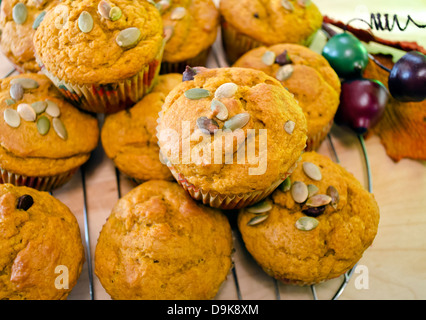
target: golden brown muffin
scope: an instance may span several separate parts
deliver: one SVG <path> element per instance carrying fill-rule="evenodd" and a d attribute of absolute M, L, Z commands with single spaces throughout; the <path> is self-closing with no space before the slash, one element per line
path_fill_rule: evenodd
<path fill-rule="evenodd" d="M 116 167 L 123 173 L 132 178 L 139 183 L 146 180 L 158 179 L 159 180 L 173 180 L 173 176 L 167 166 L 161 163 L 159 156 L 159 147 L 157 143 L 156 130 L 158 114 L 161 110 L 163 104 L 168 93 L 178 84 L 182 81 L 182 74 L 168 74 L 159 76 L 159 81 L 150 94 L 146 95 L 143 99 L 130 109 L 124 110 L 106 117 L 101 134 L 102 144 L 107 156 L 113 160 Z"/>
<path fill-rule="evenodd" d="M 0 21 L 0 48 L 5 55 L 15 66 L 21 72 L 38 72 L 40 69 L 35 59 L 34 54 L 33 36 L 39 24 L 46 12 L 59 3 L 59 1 L 45 0 L 34 1 L 34 0 L 4 0 L 1 2 Z M 14 17 L 14 12 L 20 11 L 20 13 Z"/>
<path fill-rule="evenodd" d="M 325 58 L 306 47 L 295 44 L 279 44 L 269 47 L 261 47 L 253 49 L 242 56 L 234 65 L 234 67 L 242 67 L 260 70 L 280 80 L 285 88 L 294 95 L 306 116 L 308 131 L 307 151 L 309 151 L 317 149 L 330 130 L 336 112 L 339 104 L 340 90 L 341 85 L 339 78 Z"/>
<path fill-rule="evenodd" d="M 379 220 L 379 209 L 373 195 L 363 188 L 354 176 L 325 156 L 312 152 L 305 152 L 302 157 L 301 163 L 288 180 L 275 191 L 270 198 L 256 207 L 246 208 L 240 211 L 238 218 L 238 226 L 247 249 L 263 269 L 271 276 L 286 283 L 301 285 L 313 284 L 337 277 L 349 270 L 359 261 L 365 251 L 372 243 L 377 233 Z"/>
<path fill-rule="evenodd" d="M 0 182 L 7 182 L 17 185 L 26 185 L 41 190 L 49 190 L 64 184 L 80 166 L 89 159 L 91 151 L 96 147 L 99 139 L 99 130 L 97 120 L 92 116 L 80 111 L 64 100 L 62 96 L 45 75 L 31 73 L 1 79 L 0 84 L 0 105 L 2 116 L 0 123 L 0 163 L 1 173 Z"/>
<path fill-rule="evenodd" d="M 251 49 L 264 45 L 269 46 L 281 43 L 287 43 L 308 44 L 313 34 L 321 27 L 322 21 L 322 16 L 316 5 L 309 0 L 242 0 L 236 1 L 229 0 L 220 2 L 220 12 L 222 16 L 222 27 L 224 43 L 228 57 L 233 64 L 240 56 Z"/>
<path fill-rule="evenodd" d="M 36 55 L 43 72 L 72 100 L 88 111 L 112 113 L 129 106 L 140 100 L 144 94 L 150 91 L 158 74 L 163 50 L 163 32 L 161 16 L 156 8 L 146 1 L 131 1 L 125 0 L 103 1 L 94 1 L 88 0 L 76 1 L 66 0 L 47 13 L 35 34 L 34 41 Z"/>
<path fill-rule="evenodd" d="M 2 184 L 0 188 L 0 261 L 0 300 L 54 300 L 65 299 L 75 285 L 81 272 L 84 261 L 84 250 L 81 239 L 79 226 L 75 217 L 65 205 L 47 193 L 24 187 L 16 187 L 10 184 Z"/>
<path fill-rule="evenodd" d="M 212 0 L 164 0 L 156 2 L 162 14 L 165 35 L 167 40 L 164 51 L 162 67 L 161 73 L 182 72 L 185 70 L 186 65 L 195 66 L 205 66 L 210 49 L 216 38 L 219 25 L 219 12 Z"/>
<path fill-rule="evenodd" d="M 105 289 L 115 300 L 202 300 L 214 298 L 222 282 L 227 278 L 231 265 L 232 238 L 230 226 L 226 217 L 218 210 L 202 206 L 193 201 L 177 183 L 151 180 L 138 186 L 118 201 L 100 234 L 95 253 L 95 272 Z"/>
<path fill-rule="evenodd" d="M 194 198 L 212 206 L 230 209 L 247 205 L 267 196 L 291 171 L 296 164 L 306 143 L 306 121 L 301 109 L 288 91 L 275 79 L 258 70 L 243 68 L 221 68 L 215 69 L 195 68 L 196 75 L 191 80 L 183 82 L 170 92 L 163 106 L 158 129 L 160 149 L 169 162 L 169 166 L 178 182 L 189 191 Z M 192 97 L 194 93 L 206 94 L 203 98 Z M 287 128 L 287 124 L 292 124 L 292 128 Z"/>

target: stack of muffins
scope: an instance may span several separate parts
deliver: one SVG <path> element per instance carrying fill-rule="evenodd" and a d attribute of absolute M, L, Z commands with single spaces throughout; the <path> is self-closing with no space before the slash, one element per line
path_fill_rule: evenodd
<path fill-rule="evenodd" d="M 0 299 L 65 299 L 77 280 L 84 261 L 84 252 L 76 220 L 68 208 L 46 192 L 62 186 L 88 159 L 100 140 L 106 154 L 122 174 L 134 181 L 137 186 L 117 202 L 100 233 L 95 254 L 95 272 L 103 286 L 113 299 L 213 299 L 232 268 L 232 234 L 227 215 L 238 214 L 238 229 L 248 250 L 266 273 L 286 283 L 302 285 L 318 283 L 341 275 L 353 267 L 375 238 L 380 214 L 375 200 L 346 170 L 315 151 L 330 131 L 339 102 L 340 80 L 326 60 L 306 47 L 321 26 L 322 16 L 314 4 L 307 0 L 259 1 L 221 1 L 218 7 L 210 0 L 104 0 L 50 1 L 2 0 L 0 14 L 1 50 L 22 74 L 0 81 L 0 102 L 4 120 L 0 124 L 0 211 L 1 247 L 7 252 L 1 260 Z M 220 29 L 231 67 L 210 69 L 204 66 Z M 57 281 L 58 265 L 69 271 L 69 285 L 65 291 Z M 95 115 L 105 114 L 101 130 Z"/>

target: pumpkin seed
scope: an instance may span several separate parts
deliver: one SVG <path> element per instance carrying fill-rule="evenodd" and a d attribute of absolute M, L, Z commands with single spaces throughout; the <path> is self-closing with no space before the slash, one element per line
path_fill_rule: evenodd
<path fill-rule="evenodd" d="M 227 108 L 223 103 L 216 99 L 213 99 L 211 103 L 211 110 L 217 114 L 215 115 L 217 119 L 224 121 L 229 118 L 228 117 L 229 113 Z"/>
<path fill-rule="evenodd" d="M 9 92 L 12 99 L 13 99 L 16 101 L 18 101 L 22 99 L 24 95 L 24 90 L 21 84 L 17 83 L 13 84 L 12 85 L 10 88 L 10 92 Z"/>
<path fill-rule="evenodd" d="M 270 215 L 267 214 L 263 215 L 258 215 L 249 220 L 247 224 L 248 226 L 252 226 L 257 225 L 265 221 L 269 216 Z"/>
<path fill-rule="evenodd" d="M 194 88 L 188 90 L 184 93 L 185 97 L 191 100 L 197 100 L 211 96 L 210 95 L 210 91 L 200 88 Z"/>
<path fill-rule="evenodd" d="M 281 5 L 287 10 L 291 12 L 295 11 L 294 10 L 294 5 L 288 0 L 281 0 Z"/>
<path fill-rule="evenodd" d="M 249 122 L 250 118 L 250 114 L 248 113 L 241 113 L 234 116 L 225 122 L 223 128 L 226 129 L 234 130 L 242 128 Z"/>
<path fill-rule="evenodd" d="M 266 51 L 262 57 L 262 61 L 265 65 L 269 66 L 273 65 L 275 61 L 276 55 L 274 52 L 270 51 Z"/>
<path fill-rule="evenodd" d="M 331 201 L 331 197 L 327 195 L 322 194 L 318 194 L 308 198 L 308 199 L 305 204 L 309 207 L 316 207 L 328 205 Z"/>
<path fill-rule="evenodd" d="M 275 60 L 275 62 L 281 66 L 286 65 L 291 63 L 291 61 L 287 51 L 288 50 L 284 50 L 284 52 L 277 56 Z"/>
<path fill-rule="evenodd" d="M 291 181 L 290 177 L 287 177 L 280 186 L 280 189 L 284 192 L 286 192 L 290 190 L 291 188 Z"/>
<path fill-rule="evenodd" d="M 89 12 L 85 11 L 83 11 L 80 15 L 78 19 L 78 24 L 80 31 L 85 32 L 83 33 L 88 33 L 92 31 L 94 24 L 94 23 L 93 19 Z"/>
<path fill-rule="evenodd" d="M 316 217 L 320 215 L 325 211 L 326 207 L 327 206 L 320 206 L 318 207 L 310 207 L 306 209 L 305 209 L 301 211 L 306 215 L 310 216 L 311 217 Z"/>
<path fill-rule="evenodd" d="M 112 7 L 109 13 L 109 17 L 111 20 L 112 21 L 116 21 L 121 18 L 122 14 L 122 12 L 120 8 L 118 7 Z"/>
<path fill-rule="evenodd" d="M 318 193 L 319 189 L 318 187 L 312 184 L 308 184 L 307 186 L 308 190 L 308 198 L 312 197 L 313 196 Z"/>
<path fill-rule="evenodd" d="M 276 78 L 280 81 L 282 81 L 286 80 L 292 76 L 294 69 L 293 65 L 289 64 L 286 64 L 278 69 L 276 74 Z"/>
<path fill-rule="evenodd" d="M 320 181 L 322 179 L 322 175 L 320 170 L 319 167 L 314 164 L 310 162 L 304 162 L 302 166 L 303 166 L 304 173 L 310 178 L 316 181 Z"/>
<path fill-rule="evenodd" d="M 170 0 L 162 0 L 157 3 L 156 4 L 157 9 L 163 12 L 169 8 L 170 6 Z"/>
<path fill-rule="evenodd" d="M 46 101 L 38 101 L 31 104 L 31 105 L 34 110 L 36 114 L 40 114 L 44 112 L 48 105 Z"/>
<path fill-rule="evenodd" d="M 35 89 L 39 87 L 39 83 L 35 80 L 30 78 L 15 78 L 10 81 L 10 85 L 19 84 L 23 87 L 22 88 L 26 90 Z"/>
<path fill-rule="evenodd" d="M 174 27 L 172 26 L 165 26 L 163 29 L 164 37 L 164 41 L 167 42 L 169 41 L 172 36 L 174 32 Z"/>
<path fill-rule="evenodd" d="M 305 7 L 309 6 L 311 4 L 311 0 L 297 0 L 297 2 L 300 6 Z"/>
<path fill-rule="evenodd" d="M 305 216 L 300 218 L 296 221 L 295 225 L 298 230 L 305 231 L 309 231 L 314 229 L 318 226 L 319 222 L 318 220 L 312 217 L 307 217 Z"/>
<path fill-rule="evenodd" d="M 38 132 L 42 135 L 46 135 L 48 132 L 50 128 L 50 123 L 49 119 L 45 116 L 41 116 L 37 121 L 37 126 Z"/>
<path fill-rule="evenodd" d="M 291 135 L 293 133 L 295 126 L 295 122 L 294 122 L 290 120 L 288 120 L 284 125 L 284 129 L 287 133 Z"/>
<path fill-rule="evenodd" d="M 219 126 L 216 121 L 203 116 L 197 119 L 197 125 L 199 129 L 203 132 L 207 134 L 212 134 L 217 130 L 219 129 Z"/>
<path fill-rule="evenodd" d="M 8 106 L 12 105 L 16 103 L 15 100 L 11 99 L 6 99 L 5 101 Z"/>
<path fill-rule="evenodd" d="M 337 205 L 340 199 L 339 194 L 337 190 L 334 186 L 329 186 L 327 189 L 326 194 L 330 196 L 331 198 L 331 205 L 335 210 L 337 207 Z"/>
<path fill-rule="evenodd" d="M 34 204 L 34 201 L 31 195 L 25 194 L 18 198 L 17 206 L 17 210 L 18 209 L 26 211 Z"/>
<path fill-rule="evenodd" d="M 224 98 L 229 98 L 233 97 L 238 89 L 238 85 L 234 84 L 236 83 L 225 83 L 218 87 L 216 91 L 215 92 L 215 98 L 219 98 L 217 99 Z"/>
<path fill-rule="evenodd" d="M 35 31 L 39 26 L 43 20 L 46 14 L 46 11 L 42 11 L 35 19 L 32 26 L 32 27 Z"/>
<path fill-rule="evenodd" d="M 47 107 L 45 110 L 45 112 L 49 115 L 53 117 L 59 117 L 60 115 L 60 110 L 58 106 L 55 102 L 48 100 L 46 100 L 47 106 Z"/>
<path fill-rule="evenodd" d="M 141 32 L 138 28 L 134 27 L 131 27 L 120 31 L 116 39 L 117 44 L 121 47 L 124 48 L 128 48 L 133 47 L 137 45 L 141 37 Z"/>
<path fill-rule="evenodd" d="M 170 15 L 171 20 L 179 20 L 183 18 L 186 14 L 186 9 L 183 7 L 177 7 L 172 11 L 171 16 Z"/>
<path fill-rule="evenodd" d="M 27 121 L 31 121 L 31 122 L 36 120 L 36 114 L 33 108 L 28 104 L 23 103 L 18 105 L 17 110 L 18 114 L 20 115 L 23 120 Z"/>
<path fill-rule="evenodd" d="M 10 126 L 15 128 L 19 127 L 20 123 L 20 117 L 17 111 L 13 109 L 7 108 L 4 112 L 4 119 L 6 123 Z"/>
<path fill-rule="evenodd" d="M 67 131 L 62 121 L 58 118 L 53 118 L 52 123 L 54 129 L 58 136 L 64 140 L 66 140 L 68 136 Z"/>
<path fill-rule="evenodd" d="M 24 24 L 27 19 L 28 15 L 28 11 L 26 6 L 22 3 L 18 3 L 13 7 L 12 12 L 12 16 L 15 23 L 20 24 Z"/>
<path fill-rule="evenodd" d="M 103 0 L 99 2 L 98 7 L 98 11 L 101 16 L 106 19 L 110 19 L 110 16 L 111 6 L 108 1 Z"/>
<path fill-rule="evenodd" d="M 195 75 L 196 75 L 196 70 L 193 68 L 189 66 L 186 66 L 186 68 L 183 74 L 182 80 L 183 82 L 187 81 L 191 81 L 193 80 Z"/>
<path fill-rule="evenodd" d="M 266 200 L 259 202 L 253 206 L 246 208 L 247 212 L 252 213 L 258 214 L 267 212 L 271 210 L 272 208 L 272 204 L 270 200 Z"/>
<path fill-rule="evenodd" d="M 295 181 L 292 186 L 291 189 L 291 193 L 293 200 L 297 203 L 301 203 L 305 202 L 308 196 L 308 189 L 305 183 L 300 181 Z"/>

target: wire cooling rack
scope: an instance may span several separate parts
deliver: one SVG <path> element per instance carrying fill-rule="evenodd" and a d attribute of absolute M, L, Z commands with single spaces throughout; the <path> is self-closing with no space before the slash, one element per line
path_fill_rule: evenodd
<path fill-rule="evenodd" d="M 85 247 L 86 259 L 85 267 L 77 285 L 79 293 L 74 294 L 74 289 L 70 294 L 69 299 L 88 299 L 93 300 L 98 299 L 95 294 L 95 289 L 100 287 L 95 285 L 96 279 L 93 272 L 94 268 L 93 248 L 97 241 L 94 237 L 95 233 L 91 229 L 91 224 L 90 209 L 88 203 L 87 178 L 93 168 L 92 159 L 91 159 L 79 169 L 79 177 L 73 177 L 80 180 L 77 185 L 81 187 L 82 198 L 80 197 L 82 204 L 77 204 L 78 207 L 82 208 L 82 217 L 80 216 L 79 222 Z M 208 67 L 228 67 L 229 65 L 226 60 L 221 41 L 220 32 L 218 38 L 214 45 L 209 60 Z M 234 286 L 230 286 L 225 290 L 235 290 L 234 297 L 239 300 L 244 300 L 245 297 L 241 289 L 241 280 L 238 275 L 239 262 L 234 259 L 234 263 L 227 281 L 232 281 Z M 340 283 L 331 298 L 333 300 L 339 299 L 347 286 L 355 270 L 355 266 L 339 278 Z M 362 136 L 358 136 L 362 151 L 367 173 L 368 189 L 372 193 L 372 185 L 370 168 L 368 156 L 364 141 Z M 116 168 L 114 168 L 116 195 L 118 200 L 123 194 L 122 183 L 125 178 Z M 242 253 L 241 251 L 245 251 L 244 244 L 240 235 L 235 225 L 233 231 L 234 246 L 240 251 L 233 254 L 243 254 L 247 255 L 247 252 Z M 333 137 L 330 133 L 324 143 L 328 144 L 330 156 L 335 163 L 340 163 L 340 161 L 333 142 Z M 280 284 L 276 279 L 271 278 L 273 285 L 270 289 L 274 291 L 273 295 L 268 295 L 270 300 L 272 296 L 277 300 L 282 300 L 280 287 L 284 284 Z M 323 284 L 309 286 L 312 299 L 317 300 L 321 299 L 318 292 L 322 289 Z M 6 71 L 3 65 L 1 70 L 5 78 L 18 72 L 14 69 Z M 54 196 L 66 192 L 62 190 L 64 186 L 55 191 L 49 192 Z M 98 119 L 101 126 L 104 118 L 101 114 Z M 263 272 L 260 268 L 257 275 Z M 103 152 L 103 150 L 98 150 L 98 152 Z"/>

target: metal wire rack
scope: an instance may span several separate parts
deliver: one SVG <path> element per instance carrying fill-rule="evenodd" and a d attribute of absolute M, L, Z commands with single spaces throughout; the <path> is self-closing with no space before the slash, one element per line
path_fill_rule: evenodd
<path fill-rule="evenodd" d="M 88 292 L 90 300 L 95 300 L 95 292 L 93 266 L 93 256 L 91 250 L 91 246 L 88 203 L 86 185 L 86 177 L 87 163 L 80 168 L 80 175 L 83 198 L 83 221 L 84 239 L 88 277 Z M 212 54 L 214 63 L 214 67 L 228 67 L 229 65 L 225 58 L 219 35 L 218 39 L 213 47 Z M 336 300 L 340 298 L 355 271 L 356 265 L 353 268 L 343 275 L 341 283 L 337 290 L 331 299 Z M 368 186 L 368 190 L 372 193 L 372 183 L 371 174 L 368 156 L 364 141 L 362 136 L 358 136 L 361 146 L 366 166 Z M 234 260 L 234 265 L 231 272 L 236 292 L 236 296 L 238 300 L 245 300 L 240 289 L 240 282 L 237 274 L 237 270 Z M 339 164 L 340 161 L 333 142 L 333 138 L 330 133 L 326 141 L 329 146 L 330 152 L 334 161 Z M 121 198 L 122 192 L 119 180 L 123 178 L 117 168 L 115 168 L 115 178 L 117 186 L 117 199 Z M 276 300 L 281 300 L 281 297 L 278 280 L 272 279 L 274 283 L 274 294 Z M 317 289 L 317 285 L 313 285 L 309 287 L 314 300 L 319 300 Z M 234 240 L 240 242 L 241 248 L 244 248 L 241 237 L 238 236 L 238 230 L 233 230 L 234 234 Z M 17 70 L 13 69 L 5 75 L 4 78 L 8 77 L 14 74 Z M 50 194 L 54 195 L 53 190 Z M 99 121 L 102 122 L 102 117 Z"/>

